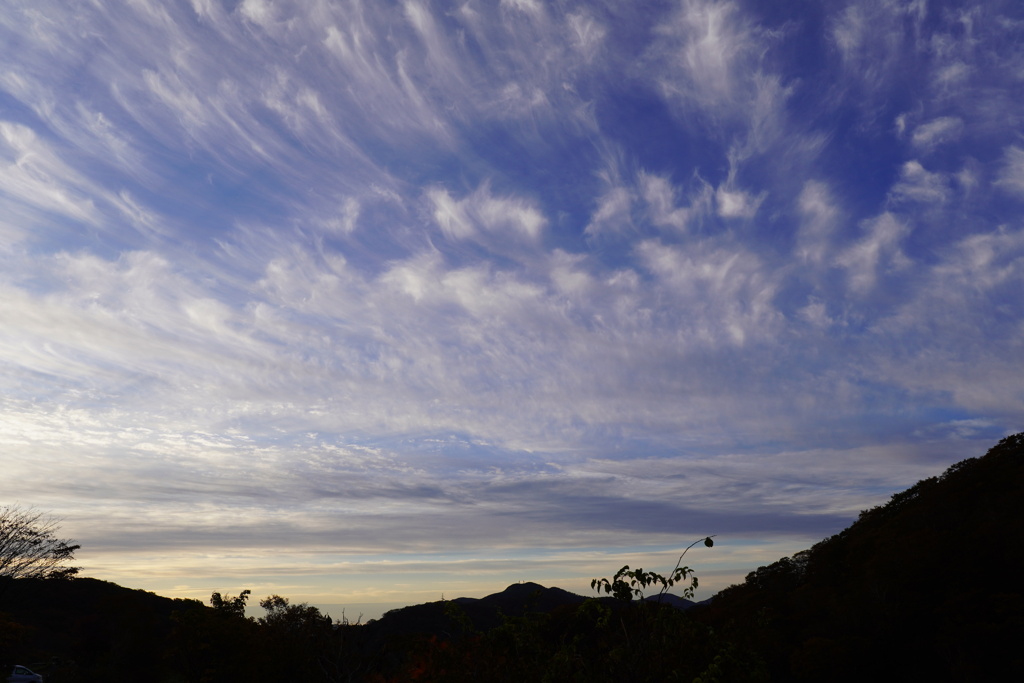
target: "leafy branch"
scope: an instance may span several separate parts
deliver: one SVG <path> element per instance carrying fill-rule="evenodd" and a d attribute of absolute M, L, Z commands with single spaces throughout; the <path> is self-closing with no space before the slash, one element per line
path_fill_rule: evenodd
<path fill-rule="evenodd" d="M 17 505 L 0 506 L 0 576 L 13 579 L 26 578 L 74 578 L 79 568 L 67 566 L 80 546 L 67 539 L 58 538 L 57 533 L 60 528 L 59 520 L 30 508 L 24 508 Z"/>
<path fill-rule="evenodd" d="M 692 569 L 682 565 L 683 558 L 692 547 L 702 542 L 707 547 L 713 547 L 712 535 L 689 544 L 679 557 L 674 568 L 667 576 L 651 571 L 645 571 L 641 568 L 631 569 L 629 565 L 625 565 L 616 573 L 611 581 L 605 578 L 591 580 L 591 587 L 599 593 L 611 594 L 617 599 L 629 602 L 634 598 L 643 599 L 645 589 L 654 586 L 660 586 L 659 599 L 672 587 L 689 579 L 689 584 L 683 589 L 682 596 L 686 599 L 692 599 L 699 582 Z"/>

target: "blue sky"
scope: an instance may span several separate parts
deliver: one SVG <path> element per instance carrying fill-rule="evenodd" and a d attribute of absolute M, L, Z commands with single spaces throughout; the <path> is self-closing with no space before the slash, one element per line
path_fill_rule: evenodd
<path fill-rule="evenodd" d="M 1012 1 L 640 2 L 244 0 L 6 1 L 0 25 L 0 497 L 58 513 L 89 575 L 177 597 L 244 589 L 355 609 L 493 592 L 526 579 L 581 591 L 627 561 L 670 569 L 681 546 L 712 533 L 719 543 L 693 554 L 705 597 L 755 568 L 839 531 L 869 506 L 1020 429 L 1024 405 L 1024 51 L 1024 10 Z"/>

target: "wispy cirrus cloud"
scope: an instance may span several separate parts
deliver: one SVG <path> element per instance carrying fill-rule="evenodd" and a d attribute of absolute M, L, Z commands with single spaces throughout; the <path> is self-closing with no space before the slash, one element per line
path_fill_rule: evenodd
<path fill-rule="evenodd" d="M 1016 146 L 1010 146 L 1005 150 L 1002 166 L 999 170 L 997 184 L 1006 190 L 1015 194 L 1024 194 L 1024 150 Z"/>
<path fill-rule="evenodd" d="M 961 133 L 963 129 L 963 122 L 959 117 L 942 116 L 917 126 L 912 133 L 911 142 L 914 146 L 927 152 L 946 142 L 955 140 Z"/>

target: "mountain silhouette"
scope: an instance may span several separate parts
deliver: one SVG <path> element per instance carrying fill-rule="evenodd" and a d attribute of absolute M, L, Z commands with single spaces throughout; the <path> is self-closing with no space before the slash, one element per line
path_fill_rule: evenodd
<path fill-rule="evenodd" d="M 451 637 L 489 630 L 501 624 L 506 617 L 519 617 L 525 614 L 548 612 L 567 605 L 577 605 L 583 602 L 586 598 L 558 588 L 548 588 L 532 582 L 511 584 L 503 591 L 480 598 L 462 597 L 409 606 L 389 611 L 379 619 L 367 625 L 367 629 L 389 635 L 417 633 Z"/>

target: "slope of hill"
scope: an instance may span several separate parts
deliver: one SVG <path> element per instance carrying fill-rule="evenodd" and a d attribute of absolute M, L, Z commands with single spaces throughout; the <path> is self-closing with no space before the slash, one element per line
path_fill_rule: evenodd
<path fill-rule="evenodd" d="M 125 588 L 113 583 L 89 578 L 78 578 L 73 580 L 5 579 L 0 598 L 0 662 L 46 662 L 40 671 L 46 675 L 58 670 L 60 675 L 47 676 L 47 680 L 88 680 L 91 672 L 112 670 L 124 673 L 131 672 L 151 676 L 164 656 L 173 626 L 171 614 L 205 608 L 197 601 L 166 598 L 149 592 Z"/>
<path fill-rule="evenodd" d="M 1024 433 L 1005 438 L 982 458 L 967 459 L 895 496 L 886 504 L 864 512 L 852 526 L 806 550 L 750 573 L 743 584 L 728 588 L 695 614 L 768 662 L 773 680 L 1024 680 L 1024 662 L 1019 645 L 1024 634 L 1024 603 L 1020 581 L 1024 571 Z"/>

